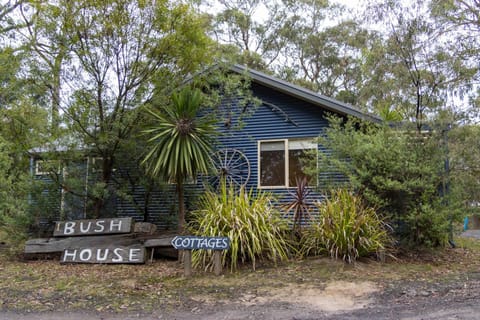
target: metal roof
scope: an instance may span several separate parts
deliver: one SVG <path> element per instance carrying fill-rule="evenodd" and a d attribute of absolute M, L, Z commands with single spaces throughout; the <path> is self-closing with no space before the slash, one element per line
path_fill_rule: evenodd
<path fill-rule="evenodd" d="M 231 65 L 230 70 L 240 74 L 246 73 L 255 82 L 265 86 L 295 97 L 323 108 L 329 111 L 343 115 L 352 116 L 371 121 L 378 122 L 382 121 L 380 117 L 360 111 L 351 105 L 317 93 L 307 89 L 277 78 L 241 65 Z"/>

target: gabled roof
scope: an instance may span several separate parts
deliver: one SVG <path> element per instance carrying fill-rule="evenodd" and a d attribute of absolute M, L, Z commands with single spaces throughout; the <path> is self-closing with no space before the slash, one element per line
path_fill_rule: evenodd
<path fill-rule="evenodd" d="M 241 65 L 233 65 L 229 69 L 237 73 L 242 74 L 246 73 L 255 82 L 262 85 L 284 93 L 286 94 L 316 105 L 328 111 L 339 114 L 349 116 L 353 116 L 362 119 L 377 122 L 383 121 L 377 116 L 363 112 L 350 105 L 317 93 L 307 89 L 277 78 Z"/>

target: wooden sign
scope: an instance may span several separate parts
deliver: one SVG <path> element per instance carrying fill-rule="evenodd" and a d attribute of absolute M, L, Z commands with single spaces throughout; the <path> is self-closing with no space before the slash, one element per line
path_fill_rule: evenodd
<path fill-rule="evenodd" d="M 179 250 L 183 250 L 184 266 L 184 275 L 189 278 L 192 274 L 191 251 L 195 249 L 214 250 L 214 271 L 216 275 L 220 275 L 222 271 L 221 254 L 223 253 L 220 251 L 229 249 L 230 245 L 230 239 L 227 237 L 210 237 L 188 236 L 177 236 L 172 239 L 171 243 L 175 249 Z"/>
<path fill-rule="evenodd" d="M 108 247 L 101 247 L 77 249 L 65 249 L 62 255 L 61 260 L 62 263 L 84 263 L 107 264 L 139 264 L 145 262 L 145 248 L 140 245 L 124 246 L 117 246 L 113 245 Z"/>
<path fill-rule="evenodd" d="M 69 221 L 60 221 L 56 223 L 53 235 L 54 237 L 63 236 L 72 236 L 95 235 L 130 233 L 132 230 L 132 218 L 109 218 L 107 219 L 77 220 Z"/>
<path fill-rule="evenodd" d="M 180 250 L 207 249 L 205 250 L 227 250 L 230 245 L 230 241 L 228 237 L 209 237 L 187 236 L 177 236 L 173 238 L 171 243 L 175 249 Z"/>

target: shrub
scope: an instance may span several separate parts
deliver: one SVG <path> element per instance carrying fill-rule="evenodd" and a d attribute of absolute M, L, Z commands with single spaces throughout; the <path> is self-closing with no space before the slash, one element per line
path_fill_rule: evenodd
<path fill-rule="evenodd" d="M 352 119 L 345 123 L 342 119 L 330 118 L 330 126 L 320 138 L 320 143 L 331 152 L 320 154 L 321 162 L 320 168 L 328 168 L 328 172 L 322 175 L 328 184 L 330 178 L 334 182 L 338 180 L 336 176 L 328 173 L 341 173 L 346 177 L 348 188 L 356 190 L 370 207 L 376 208 L 394 229 L 395 236 L 401 246 L 407 247 L 432 246 L 445 245 L 449 235 L 449 226 L 452 221 L 461 221 L 462 213 L 458 209 L 462 201 L 455 195 L 458 188 L 448 182 L 451 176 L 446 169 L 446 142 L 441 130 L 434 130 L 428 133 L 409 130 L 409 126 L 403 126 L 399 129 L 362 122 Z"/>
<path fill-rule="evenodd" d="M 322 203 L 317 203 L 319 211 L 319 216 L 315 222 L 309 229 L 305 230 L 302 240 L 302 247 L 301 251 L 304 255 L 311 254 L 315 255 L 327 253 L 334 259 L 341 259 L 351 264 L 360 257 L 369 255 L 373 253 L 379 253 L 385 250 L 390 241 L 389 235 L 387 231 L 387 225 L 377 215 L 374 209 L 364 207 L 360 198 L 347 190 L 340 189 L 332 192 L 331 196 Z"/>
<path fill-rule="evenodd" d="M 199 236 L 222 236 L 230 238 L 230 249 L 223 252 L 222 265 L 230 265 L 232 270 L 236 270 L 238 261 L 252 263 L 253 269 L 255 269 L 257 259 L 266 258 L 274 262 L 288 258 L 288 244 L 285 239 L 288 231 L 288 226 L 271 204 L 271 196 L 262 192 L 254 194 L 252 190 L 248 192 L 242 188 L 237 192 L 233 187 L 222 185 L 218 194 L 210 191 L 206 192 L 200 199 L 199 209 L 192 212 L 192 221 L 189 227 L 192 233 Z M 208 268 L 212 267 L 212 252 L 205 250 L 193 251 L 192 258 L 194 266 Z"/>
<path fill-rule="evenodd" d="M 23 168 L 17 163 L 15 158 L 9 153 L 11 146 L 4 139 L 0 137 L 0 236 L 0 242 L 5 243 L 12 254 L 17 254 L 23 250 L 23 243 L 28 236 L 29 227 L 32 221 L 28 211 L 28 194 L 32 184 L 31 180 L 27 173 L 23 172 Z"/>

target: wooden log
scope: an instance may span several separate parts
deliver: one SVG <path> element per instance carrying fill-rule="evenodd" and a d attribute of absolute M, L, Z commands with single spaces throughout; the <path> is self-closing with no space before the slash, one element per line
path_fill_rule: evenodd
<path fill-rule="evenodd" d="M 171 243 L 173 237 L 167 236 L 168 237 L 163 237 L 159 238 L 158 235 L 156 238 L 150 239 L 145 240 L 143 245 L 148 248 L 151 247 L 173 247 Z"/>
<path fill-rule="evenodd" d="M 78 237 L 56 238 L 44 238 L 28 240 L 25 245 L 25 254 L 46 253 L 62 252 L 66 249 L 76 249 L 89 247 L 100 246 L 107 244 L 114 243 L 120 246 L 126 246 L 134 244 L 142 244 L 142 240 L 137 238 L 130 234 L 123 235 L 96 236 Z"/>
<path fill-rule="evenodd" d="M 140 244 L 144 247 L 149 248 L 153 247 L 174 248 L 171 244 L 172 236 L 153 236 L 129 234 L 119 234 L 115 235 L 93 236 L 77 237 L 55 238 L 45 238 L 31 239 L 26 242 L 24 253 L 29 254 L 61 253 L 66 249 L 76 249 L 92 247 L 99 247 L 111 244 L 114 244 L 120 246 L 128 246 L 136 244 Z"/>
<path fill-rule="evenodd" d="M 157 228 L 158 227 L 154 224 L 146 222 L 136 222 L 134 225 L 134 230 L 133 232 L 137 234 L 145 234 L 152 235 L 156 232 Z"/>

